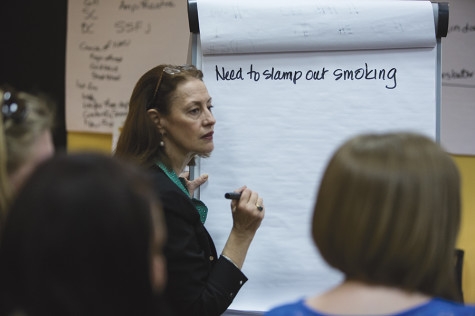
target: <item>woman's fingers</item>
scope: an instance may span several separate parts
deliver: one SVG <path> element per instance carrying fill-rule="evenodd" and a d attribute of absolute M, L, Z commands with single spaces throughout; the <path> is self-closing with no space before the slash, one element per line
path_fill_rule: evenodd
<path fill-rule="evenodd" d="M 234 227 L 240 231 L 246 231 L 253 234 L 258 228 L 264 216 L 264 212 L 263 199 L 259 197 L 258 193 L 247 188 L 245 188 L 241 193 L 241 197 L 238 201 L 233 201 L 231 207 L 232 206 Z"/>
<path fill-rule="evenodd" d="M 200 186 L 205 183 L 208 179 L 208 175 L 207 174 L 203 174 L 195 179 L 190 181 L 189 179 L 188 181 L 189 173 L 188 171 L 181 173 L 180 176 L 180 177 L 184 178 L 186 183 L 187 188 L 190 194 L 190 196 L 193 196 L 194 191 Z"/>

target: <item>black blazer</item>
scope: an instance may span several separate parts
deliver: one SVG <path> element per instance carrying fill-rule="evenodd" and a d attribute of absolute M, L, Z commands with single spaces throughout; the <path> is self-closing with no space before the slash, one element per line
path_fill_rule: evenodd
<path fill-rule="evenodd" d="M 164 251 L 167 262 L 168 277 L 165 292 L 165 298 L 169 304 L 174 316 L 217 316 L 222 314 L 232 302 L 235 296 L 247 279 L 245 275 L 232 263 L 222 256 L 218 258 L 214 243 L 206 229 L 202 223 L 198 212 L 187 195 L 158 167 L 152 167 L 154 181 L 159 191 L 166 222 L 168 235 Z"/>

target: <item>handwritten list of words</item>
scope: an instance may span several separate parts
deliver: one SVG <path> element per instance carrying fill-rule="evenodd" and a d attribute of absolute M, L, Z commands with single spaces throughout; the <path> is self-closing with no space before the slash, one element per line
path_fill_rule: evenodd
<path fill-rule="evenodd" d="M 149 69 L 161 63 L 184 64 L 187 57 L 189 32 L 187 26 L 187 14 L 184 2 L 175 0 L 142 0 L 138 1 L 128 0 L 83 0 L 81 1 L 69 1 L 68 10 L 68 29 L 66 75 L 66 122 L 68 131 L 78 131 L 112 133 L 115 125 L 126 117 L 128 110 L 128 102 L 134 86 L 139 77 Z"/>
<path fill-rule="evenodd" d="M 475 60 L 473 55 L 475 47 L 475 2 L 471 0 L 449 0 L 450 14 L 448 33 L 447 37 L 442 39 L 442 90 L 441 113 L 441 143 L 451 154 L 470 155 L 475 155 L 475 142 L 472 137 L 475 133 Z"/>

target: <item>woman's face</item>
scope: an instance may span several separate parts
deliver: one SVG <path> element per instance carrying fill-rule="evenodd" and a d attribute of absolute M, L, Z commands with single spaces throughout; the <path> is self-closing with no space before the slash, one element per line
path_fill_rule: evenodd
<path fill-rule="evenodd" d="M 213 139 L 213 130 L 216 121 L 211 111 L 211 98 L 204 83 L 198 79 L 193 78 L 179 83 L 172 98 L 169 115 L 160 118 L 160 128 L 168 155 L 172 157 L 183 156 L 189 156 L 197 154 L 205 155 L 211 153 L 214 148 Z"/>

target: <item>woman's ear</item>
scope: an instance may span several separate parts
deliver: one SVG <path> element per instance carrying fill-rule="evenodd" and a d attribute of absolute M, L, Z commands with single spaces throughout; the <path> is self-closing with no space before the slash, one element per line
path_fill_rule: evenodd
<path fill-rule="evenodd" d="M 160 116 L 157 110 L 155 109 L 148 109 L 147 112 L 152 121 L 157 125 L 158 125 L 160 120 Z"/>
<path fill-rule="evenodd" d="M 161 134 L 162 132 L 162 135 L 165 131 L 162 123 L 163 123 L 163 119 L 161 119 L 161 116 L 159 112 L 155 109 L 148 109 L 147 112 L 149 116 L 152 121 L 158 128 Z"/>

